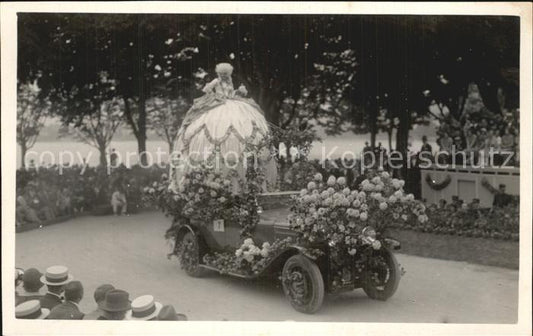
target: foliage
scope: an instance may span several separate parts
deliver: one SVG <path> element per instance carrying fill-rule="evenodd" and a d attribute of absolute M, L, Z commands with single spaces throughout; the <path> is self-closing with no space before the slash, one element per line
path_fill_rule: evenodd
<path fill-rule="evenodd" d="M 42 90 L 38 87 L 37 80 L 32 83 L 26 83 L 18 85 L 17 108 L 17 127 L 16 131 L 17 135 L 17 143 L 22 147 L 22 153 L 21 157 L 22 161 L 22 167 L 25 167 L 25 155 L 27 150 L 33 147 L 41 130 L 44 125 L 44 121 L 50 112 L 51 102 L 47 97 L 41 97 L 38 93 Z"/>
<path fill-rule="evenodd" d="M 188 102 L 181 96 L 175 99 L 172 99 L 167 96 L 160 97 L 153 97 L 146 101 L 147 109 L 148 125 L 154 130 L 157 135 L 168 143 L 169 147 L 169 156 L 173 150 L 173 146 L 183 119 L 189 107 Z"/>
<path fill-rule="evenodd" d="M 457 209 L 453 207 L 440 208 L 435 205 L 429 205 L 427 209 L 428 221 L 423 223 L 412 221 L 408 221 L 404 223 L 393 223 L 392 227 L 437 234 L 443 234 L 456 235 L 470 237 L 477 237 L 518 241 L 520 228 L 519 212 L 520 212 L 518 204 L 512 204 L 503 208 L 481 209 L 475 209 L 467 206 Z"/>

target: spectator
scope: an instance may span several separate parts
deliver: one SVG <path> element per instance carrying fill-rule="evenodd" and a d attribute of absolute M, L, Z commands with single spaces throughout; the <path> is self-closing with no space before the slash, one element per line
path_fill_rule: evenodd
<path fill-rule="evenodd" d="M 97 305 L 97 309 L 85 315 L 84 318 L 86 320 L 95 320 L 99 317 L 103 315 L 103 311 L 99 308 L 99 306 L 104 300 L 107 293 L 108 292 L 115 289 L 113 285 L 107 284 L 105 284 L 100 286 L 95 290 L 94 295 L 94 299 Z"/>
<path fill-rule="evenodd" d="M 507 127 L 504 134 L 501 138 L 501 150 L 504 151 L 513 151 L 515 146 L 514 137 L 514 136 L 511 132 L 509 127 Z"/>
<path fill-rule="evenodd" d="M 422 136 L 422 145 L 418 155 L 418 159 L 419 163 L 423 158 L 426 163 L 428 159 L 431 163 L 433 160 L 432 152 L 432 148 L 431 146 L 428 142 L 427 137 L 426 135 Z"/>
<path fill-rule="evenodd" d="M 58 193 L 57 202 L 58 213 L 61 215 L 70 215 L 74 212 L 73 211 L 70 193 L 68 189 L 67 188 L 63 188 L 61 192 Z"/>
<path fill-rule="evenodd" d="M 60 304 L 55 306 L 51 311 L 47 319 L 70 320 L 79 320 L 83 319 L 84 315 L 79 309 L 79 303 L 83 297 L 84 291 L 81 282 L 77 281 L 72 281 L 65 285 L 65 301 Z"/>
<path fill-rule="evenodd" d="M 174 307 L 171 305 L 166 305 L 161 308 L 161 309 L 157 317 L 157 320 L 164 321 L 186 321 L 188 320 L 186 315 L 176 313 Z"/>
<path fill-rule="evenodd" d="M 131 310 L 131 304 L 129 300 L 129 295 L 126 291 L 118 289 L 114 289 L 107 292 L 104 300 L 99 304 L 99 308 L 104 312 L 97 320 L 124 320 L 127 311 Z"/>
<path fill-rule="evenodd" d="M 41 308 L 41 304 L 40 304 L 39 300 L 31 300 L 22 303 L 16 306 L 15 311 L 15 317 L 18 319 L 44 319 L 50 314 L 50 310 L 45 308 Z"/>
<path fill-rule="evenodd" d="M 120 209 L 122 214 L 126 216 L 127 210 L 127 202 L 126 197 L 121 186 L 118 186 L 112 194 L 111 203 L 113 210 L 114 215 L 117 216 L 119 213 L 119 207 Z"/>
<path fill-rule="evenodd" d="M 156 320 L 159 313 L 162 307 L 161 303 L 157 302 L 152 295 L 144 295 L 139 297 L 132 301 L 131 306 L 131 310 L 126 313 L 126 320 Z"/>
<path fill-rule="evenodd" d="M 110 166 L 112 167 L 116 167 L 116 164 L 118 156 L 116 152 L 115 148 L 113 148 L 110 154 Z"/>
<path fill-rule="evenodd" d="M 47 285 L 48 292 L 40 299 L 42 308 L 53 309 L 57 305 L 62 304 L 62 294 L 67 283 L 73 280 L 73 276 L 69 273 L 67 267 L 58 265 L 49 267 L 41 278 L 40 281 Z"/>
<path fill-rule="evenodd" d="M 495 208 L 500 208 L 505 207 L 510 204 L 512 203 L 512 196 L 506 193 L 506 188 L 505 184 L 499 184 L 499 185 L 498 189 L 494 188 L 488 181 L 485 177 L 482 180 L 482 185 L 488 189 L 494 196 L 492 207 Z"/>
<path fill-rule="evenodd" d="M 19 225 L 21 225 L 26 222 L 35 223 L 39 223 L 41 222 L 36 212 L 33 208 L 28 205 L 26 199 L 22 193 L 22 189 L 18 189 L 17 193 L 16 204 L 16 220 Z"/>
<path fill-rule="evenodd" d="M 453 139 L 445 132 L 438 142 L 440 147 L 439 149 L 442 153 L 444 153 L 439 156 L 440 160 L 439 163 L 447 163 L 449 162 L 450 154 L 452 150 L 453 143 Z"/>
<path fill-rule="evenodd" d="M 30 300 L 39 300 L 43 297 L 43 293 L 39 290 L 44 286 L 40 279 L 42 275 L 36 268 L 31 268 L 26 270 L 22 276 L 22 290 L 18 292 L 15 300 L 17 305 Z"/>

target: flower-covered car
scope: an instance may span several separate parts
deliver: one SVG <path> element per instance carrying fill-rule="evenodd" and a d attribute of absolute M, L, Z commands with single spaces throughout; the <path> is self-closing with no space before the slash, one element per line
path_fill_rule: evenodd
<path fill-rule="evenodd" d="M 159 206 L 173 219 L 173 223 L 166 236 L 175 243 L 171 255 L 177 256 L 183 269 L 191 276 L 199 277 L 209 270 L 249 279 L 274 274 L 278 274 L 285 295 L 296 310 L 306 313 L 315 313 L 321 306 L 325 293 L 336 293 L 362 288 L 371 299 L 386 300 L 394 294 L 398 286 L 402 271 L 391 250 L 400 249 L 400 243 L 386 235 L 386 229 L 389 223 L 414 220 L 427 221 L 424 205 L 403 192 L 403 181 L 391 178 L 387 172 L 373 172 L 360 185 L 358 189 L 349 189 L 344 178 L 329 177 L 325 182 L 319 173 L 309 182 L 307 187 L 299 192 L 283 192 L 260 195 L 253 183 L 244 186 L 245 193 L 236 195 L 231 192 L 231 182 L 214 173 L 201 170 L 191 173 L 183 188 L 176 194 L 169 193 L 164 184 L 148 189 L 148 194 L 157 196 Z"/>

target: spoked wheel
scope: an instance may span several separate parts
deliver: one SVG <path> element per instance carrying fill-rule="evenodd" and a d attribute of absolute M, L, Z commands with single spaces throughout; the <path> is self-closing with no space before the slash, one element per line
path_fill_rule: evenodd
<path fill-rule="evenodd" d="M 179 257 L 181 268 L 185 270 L 188 275 L 194 277 L 201 277 L 204 273 L 204 269 L 200 265 L 200 245 L 197 237 L 190 232 L 187 232 L 183 237 L 181 241 L 181 245 Z"/>
<path fill-rule="evenodd" d="M 390 298 L 394 294 L 398 287 L 401 275 L 400 269 L 397 261 L 394 255 L 387 248 L 382 248 L 379 250 L 374 252 L 369 262 L 368 267 L 363 276 L 363 289 L 369 298 L 384 301 Z"/>
<path fill-rule="evenodd" d="M 282 285 L 284 293 L 294 309 L 303 313 L 312 314 L 319 310 L 322 304 L 324 296 L 324 282 L 320 270 L 316 264 L 304 256 L 300 255 L 296 255 L 289 258 L 284 265 L 282 273 Z"/>

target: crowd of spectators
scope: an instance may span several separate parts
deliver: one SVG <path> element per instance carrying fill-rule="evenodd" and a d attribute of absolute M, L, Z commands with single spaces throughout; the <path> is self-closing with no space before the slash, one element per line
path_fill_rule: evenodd
<path fill-rule="evenodd" d="M 109 175 L 107 170 L 100 167 L 94 167 L 78 165 L 63 167 L 52 165 L 52 166 L 22 169 L 17 170 L 16 177 L 17 181 L 16 200 L 16 223 L 18 227 L 30 223 L 38 224 L 55 220 L 63 216 L 70 216 L 95 210 L 99 207 L 109 208 L 110 213 L 112 208 L 115 214 L 125 214 L 134 213 L 142 208 L 141 195 L 142 188 L 153 180 L 158 180 L 165 170 L 156 166 L 145 169 L 139 166 L 128 168 L 121 166 L 112 170 Z"/>
<path fill-rule="evenodd" d="M 493 112 L 486 108 L 481 99 L 478 88 L 474 83 L 469 86 L 469 95 L 460 115 L 449 113 L 444 115 L 437 130 L 437 142 L 440 151 L 449 154 L 440 156 L 440 163 L 451 163 L 452 147 L 455 147 L 455 164 L 462 164 L 465 159 L 471 165 L 489 164 L 500 166 L 510 157 L 508 165 L 519 166 L 519 109 L 506 109 L 502 103 L 500 107 L 500 112 Z M 495 153 L 491 163 L 489 161 L 491 152 Z M 464 151 L 466 155 L 458 154 L 459 151 Z"/>
<path fill-rule="evenodd" d="M 103 284 L 96 288 L 93 296 L 95 303 L 93 311 L 85 313 L 80 310 L 79 304 L 84 298 L 84 288 L 81 282 L 76 280 L 65 266 L 58 265 L 47 268 L 45 275 L 35 268 L 30 268 L 26 270 L 15 269 L 15 318 L 24 319 L 75 320 L 164 320 L 183 321 L 187 320 L 186 315 L 177 313 L 172 305 L 163 305 L 151 295 L 142 295 L 130 301 L 129 293 L 110 284 Z M 42 290 L 46 285 L 46 291 Z"/>

